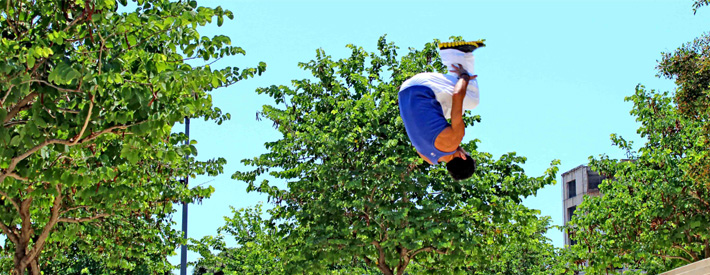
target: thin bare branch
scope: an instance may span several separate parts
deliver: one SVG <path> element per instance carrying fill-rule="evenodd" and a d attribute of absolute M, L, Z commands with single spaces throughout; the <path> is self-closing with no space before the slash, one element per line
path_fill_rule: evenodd
<path fill-rule="evenodd" d="M 0 228 L 5 235 L 10 239 L 10 241 L 16 244 L 19 242 L 18 236 L 6 225 L 4 223 L 0 222 Z"/>
<path fill-rule="evenodd" d="M 56 144 L 61 144 L 71 146 L 84 143 L 95 139 L 101 135 L 107 133 L 112 132 L 119 129 L 126 129 L 132 126 L 141 124 L 147 121 L 142 121 L 137 123 L 128 125 L 121 125 L 110 127 L 101 131 L 92 133 L 92 134 L 82 139 L 78 139 L 78 141 L 73 141 L 61 139 L 50 139 L 43 142 L 39 144 L 22 154 L 13 158 L 10 163 L 8 167 L 0 175 L 0 182 L 3 182 L 8 175 L 13 172 L 17 164 L 21 161 L 28 157 L 32 154 L 38 151 L 42 148 L 49 145 Z"/>
<path fill-rule="evenodd" d="M 672 256 L 668 255 L 654 254 L 656 256 L 667 259 L 675 259 L 682 260 L 688 263 L 692 263 L 692 261 L 680 256 Z"/>
<path fill-rule="evenodd" d="M 412 258 L 418 254 L 422 252 L 433 252 L 444 255 L 448 254 L 448 248 L 446 251 L 442 251 L 430 246 L 428 247 L 424 247 L 416 250 L 411 254 L 410 258 Z"/>
<path fill-rule="evenodd" d="M 7 123 L 12 120 L 12 118 L 30 103 L 34 98 L 38 96 L 39 95 L 35 92 L 31 92 L 31 93 L 17 103 L 11 110 L 4 119 L 3 124 Z"/>
<path fill-rule="evenodd" d="M 178 62 L 182 62 L 198 58 L 196 55 L 195 57 L 191 57 L 177 60 L 169 60 L 165 62 L 173 63 Z"/>
<path fill-rule="evenodd" d="M 79 114 L 80 112 L 79 110 L 75 110 L 62 108 L 57 108 L 58 111 L 67 112 L 65 113 Z"/>
<path fill-rule="evenodd" d="M 7 200 L 9 200 L 14 207 L 18 212 L 20 211 L 20 207 L 19 204 L 6 193 L 2 191 L 0 191 L 0 196 L 4 196 Z M 0 183 L 2 182 L 1 180 Z"/>
<path fill-rule="evenodd" d="M 688 250 L 677 244 L 674 244 L 672 247 L 679 249 L 683 251 L 690 256 L 693 262 L 696 261 L 700 260 L 699 259 L 696 253 L 693 252 Z"/>
<path fill-rule="evenodd" d="M 84 19 L 86 17 L 84 16 L 80 16 L 76 18 L 71 22 L 70 23 L 70 24 L 65 27 L 65 29 L 61 32 L 65 32 L 74 25 L 79 22 L 80 19 Z"/>
<path fill-rule="evenodd" d="M 0 102 L 0 106 L 4 105 L 4 104 L 7 99 L 7 98 L 11 93 L 11 91 L 14 86 L 15 85 L 10 85 L 5 94 Z"/>
<path fill-rule="evenodd" d="M 10 27 L 11 27 L 14 32 L 16 37 L 19 37 L 20 35 L 20 34 L 17 29 L 15 25 L 13 24 L 13 20 L 12 20 L 9 18 L 7 18 L 6 22 L 7 22 Z M 7 6 L 6 11 L 9 11 L 10 9 L 10 2 L 12 1 L 7 1 Z"/>
<path fill-rule="evenodd" d="M 96 32 L 99 37 L 101 41 L 101 44 L 99 48 L 100 52 L 99 53 L 99 57 L 97 62 L 98 70 L 98 75 L 101 75 L 102 71 L 102 67 L 103 63 L 102 60 L 103 52 L 105 48 L 106 41 L 105 40 L 101 34 L 101 31 L 97 29 L 97 31 Z"/>
<path fill-rule="evenodd" d="M 86 118 L 84 124 L 81 129 L 78 135 L 74 137 L 74 141 L 72 145 L 76 145 L 84 134 L 85 131 L 91 118 L 92 112 L 94 105 L 94 95 L 90 93 L 90 103 Z"/>
<path fill-rule="evenodd" d="M 92 221 L 99 218 L 111 216 L 108 214 L 103 213 L 105 214 L 99 214 L 91 217 L 79 218 L 60 218 L 59 217 L 58 222 L 61 222 L 76 223 Z"/>
<path fill-rule="evenodd" d="M 25 177 L 21 177 L 21 176 L 13 172 L 11 172 L 6 175 L 8 177 L 15 178 L 17 180 L 24 181 L 28 181 L 29 179 Z"/>
<path fill-rule="evenodd" d="M 209 63 L 202 66 L 199 67 L 202 67 L 211 66 L 213 64 L 223 58 L 220 57 L 218 58 L 217 58 L 213 61 Z"/>
<path fill-rule="evenodd" d="M 63 215 L 68 212 L 71 211 L 78 209 L 87 209 L 91 207 L 92 206 L 86 205 L 79 205 L 81 206 L 77 206 L 68 208 L 60 213 L 60 215 Z"/>
<path fill-rule="evenodd" d="M 22 83 L 34 83 L 32 82 L 40 83 L 47 86 L 51 87 L 59 91 L 66 92 L 75 93 L 79 93 L 81 92 L 79 88 L 75 89 L 72 89 L 62 88 L 43 80 L 33 79 Z"/>
<path fill-rule="evenodd" d="M 7 123 L 4 124 L 3 127 L 8 127 L 16 125 L 25 124 L 27 123 L 27 120 L 14 120 L 16 121 L 11 121 Z"/>
<path fill-rule="evenodd" d="M 149 86 L 153 86 L 153 84 L 149 83 L 138 82 L 130 80 L 124 79 L 124 82 L 134 83 L 137 84 Z"/>

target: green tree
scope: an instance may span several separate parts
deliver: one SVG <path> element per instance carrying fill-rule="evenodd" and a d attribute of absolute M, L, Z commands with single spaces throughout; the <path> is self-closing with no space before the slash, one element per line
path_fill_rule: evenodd
<path fill-rule="evenodd" d="M 182 232 L 170 230 L 170 217 L 166 216 L 161 220 L 153 220 L 145 217 L 123 218 L 112 220 L 104 220 L 102 226 L 103 230 L 92 233 L 87 231 L 79 232 L 79 238 L 69 245 L 58 243 L 48 243 L 44 250 L 45 255 L 39 262 L 41 270 L 46 274 L 64 274 L 68 275 L 91 274 L 164 274 L 171 273 L 174 268 L 166 259 L 166 255 L 170 253 L 180 244 Z M 129 231 L 119 228 L 129 226 L 138 228 Z M 109 232 L 111 237 L 99 237 Z M 135 234 L 142 231 L 142 234 Z M 118 245 L 114 244 L 118 241 Z"/>
<path fill-rule="evenodd" d="M 287 274 L 284 270 L 284 255 L 281 251 L 282 243 L 273 224 L 263 218 L 262 203 L 254 207 L 236 210 L 232 208 L 233 217 L 225 217 L 225 225 L 219 228 L 216 236 L 206 236 L 198 241 L 193 240 L 190 249 L 199 253 L 201 257 L 195 264 L 194 275 L 213 274 Z M 368 270 L 361 260 L 349 265 L 330 266 L 327 273 L 332 275 L 343 274 L 373 274 L 373 270 Z M 231 237 L 236 241 L 237 247 L 227 247 L 224 237 Z"/>
<path fill-rule="evenodd" d="M 226 224 L 218 229 L 218 236 L 205 236 L 198 241 L 193 240 L 190 249 L 199 253 L 201 257 L 195 264 L 194 275 L 213 274 L 285 274 L 284 267 L 289 256 L 282 252 L 283 245 L 273 224 L 263 218 L 262 206 L 260 204 L 252 209 L 233 210 L 233 218 L 225 217 Z M 531 224 L 521 226 L 515 223 L 502 224 L 495 233 L 494 237 L 489 239 L 492 245 L 486 245 L 483 251 L 486 261 L 474 263 L 466 268 L 466 273 L 486 275 L 491 274 L 563 274 L 569 270 L 560 260 L 559 249 L 554 248 L 549 239 L 544 235 L 550 227 L 550 218 L 532 219 L 525 217 Z M 361 258 L 351 257 L 351 262 L 327 265 L 319 274 L 381 274 L 378 268 L 366 264 Z M 422 274 L 427 272 L 422 264 L 412 263 L 407 268 L 407 274 Z M 520 205 L 514 204 L 510 206 L 520 208 L 519 215 L 539 214 L 538 210 L 526 210 Z M 237 247 L 227 247 L 225 236 L 233 237 L 237 244 Z M 432 265 L 437 263 L 429 263 L 429 269 L 439 270 L 445 268 Z M 522 220 L 520 217 L 512 220 Z M 439 265 L 445 266 L 446 262 Z"/>
<path fill-rule="evenodd" d="M 570 229 L 578 244 L 573 247 L 575 260 L 590 262 L 587 271 L 593 274 L 604 274 L 622 268 L 641 270 L 654 274 L 710 257 L 710 175 L 710 138 L 710 119 L 708 93 L 710 89 L 710 73 L 708 63 L 710 56 L 710 37 L 706 34 L 672 53 L 665 53 L 658 67 L 661 75 L 675 80 L 677 85 L 676 93 L 658 92 L 639 85 L 634 95 L 625 99 L 634 103 L 631 113 L 641 125 L 638 132 L 647 142 L 635 152 L 632 144 L 621 137 L 612 134 L 612 141 L 628 153 L 630 161 L 622 161 L 603 156 L 597 159 L 591 159 L 590 167 L 608 178 L 599 187 L 603 197 L 587 197 L 577 211 L 585 215 L 575 215 Z"/>
<path fill-rule="evenodd" d="M 286 273 L 320 273 L 334 265 L 348 265 L 356 259 L 385 274 L 404 274 L 412 262 L 426 273 L 471 273 L 470 267 L 481 266 L 490 261 L 486 253 L 494 245 L 503 245 L 506 238 L 500 233 L 513 223 L 525 228 L 539 219 L 519 204 L 523 197 L 535 194 L 538 189 L 554 182 L 557 161 L 540 177 L 528 177 L 520 166 L 527 159 L 514 153 L 503 154 L 497 161 L 488 153 L 476 151 L 476 139 L 463 145 L 477 162 L 477 172 L 470 180 L 452 181 L 442 166 L 424 164 L 407 138 L 399 113 L 397 95 L 400 84 L 409 77 L 424 71 L 444 72 L 445 68 L 439 59 L 435 42 L 426 44 L 423 50 L 411 49 L 404 57 L 398 57 L 396 46 L 382 38 L 377 43 L 378 52 L 369 53 L 359 47 L 348 45 L 352 55 L 335 61 L 321 49 L 317 50 L 316 59 L 298 66 L 312 73 L 313 78 L 291 81 L 294 87 L 276 86 L 258 89 L 258 93 L 271 96 L 277 106 L 266 105 L 258 116 L 270 119 L 283 137 L 277 141 L 265 143 L 269 153 L 242 162 L 255 167 L 253 171 L 237 172 L 232 177 L 248 183 L 247 190 L 266 193 L 275 205 L 271 213 L 270 222 L 278 226 L 276 232 L 282 243 Z M 257 180 L 266 173 L 287 184 L 287 189 L 270 185 L 268 180 Z M 465 119 L 468 127 L 481 118 L 469 115 Z M 469 127 L 467 135 L 474 136 L 476 132 Z"/>
<path fill-rule="evenodd" d="M 201 257 L 195 266 L 194 274 L 198 275 L 207 274 L 284 274 L 283 267 L 278 255 L 278 241 L 273 231 L 262 218 L 262 205 L 259 204 L 253 208 L 241 209 L 237 210 L 232 208 L 233 217 L 225 217 L 225 225 L 217 229 L 218 236 L 205 236 L 200 241 L 193 240 L 190 249 L 199 253 Z M 227 247 L 224 234 L 233 237 L 239 247 L 233 248 Z"/>
<path fill-rule="evenodd" d="M 485 247 L 484 253 L 488 260 L 480 262 L 470 268 L 473 274 L 482 275 L 492 274 L 525 275 L 571 274 L 571 270 L 562 259 L 563 248 L 555 248 L 545 235 L 552 226 L 550 217 L 543 217 L 539 219 L 532 219 L 525 216 L 533 214 L 539 214 L 539 210 L 526 210 L 521 206 L 513 205 L 522 209 L 515 213 L 523 217 L 514 217 L 512 221 L 525 220 L 530 223 L 523 225 L 516 223 L 500 224 L 501 232 L 496 235 L 498 244 Z"/>
<path fill-rule="evenodd" d="M 102 259 L 105 266 L 131 270 L 138 263 L 154 263 L 149 272 L 157 273 L 170 268 L 165 256 L 172 253 L 180 238 L 170 227 L 173 202 L 191 202 L 210 196 L 212 187 L 186 188 L 179 178 L 204 174 L 214 175 L 222 172 L 223 158 L 197 162 L 194 141 L 188 141 L 185 135 L 172 133 L 172 126 L 185 118 L 202 118 L 220 123 L 230 117 L 213 106 L 209 92 L 262 72 L 266 68 L 263 63 L 254 69 L 225 68 L 216 70 L 207 65 L 198 66 L 186 63 L 190 59 L 215 60 L 229 55 L 244 54 L 243 49 L 231 46 L 229 37 L 219 35 L 211 38 L 199 35 L 196 28 L 215 21 L 221 26 L 225 17 L 232 19 L 232 12 L 220 8 L 198 7 L 196 1 L 139 0 L 128 5 L 127 1 L 0 0 L 0 137 L 0 232 L 7 237 L 1 252 L 13 261 L 8 264 L 12 274 L 40 274 L 41 263 L 62 258 L 63 251 L 75 246 L 84 251 L 87 259 Z"/>

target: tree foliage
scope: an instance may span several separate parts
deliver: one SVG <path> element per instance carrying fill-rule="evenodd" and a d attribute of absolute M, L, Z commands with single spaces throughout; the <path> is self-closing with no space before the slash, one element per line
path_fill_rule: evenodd
<path fill-rule="evenodd" d="M 171 133 L 173 125 L 185 118 L 202 118 L 219 122 L 230 117 L 213 106 L 209 92 L 262 72 L 266 66 L 262 63 L 258 68 L 241 70 L 230 67 L 214 70 L 208 65 L 197 66 L 186 63 L 189 59 L 215 60 L 229 55 L 244 54 L 242 48 L 230 46 L 230 38 L 220 35 L 213 37 L 200 36 L 196 29 L 215 20 L 221 25 L 225 17 L 232 19 L 232 12 L 220 8 L 198 7 L 196 1 L 139 0 L 128 5 L 127 1 L 0 0 L 0 23 L 0 182 L 0 228 L 8 240 L 0 252 L 12 258 L 12 274 L 40 274 L 40 261 L 62 260 L 63 251 L 75 247 L 89 253 L 88 258 L 103 259 L 104 266 L 131 269 L 139 262 L 155 262 L 150 272 L 160 272 L 170 266 L 164 257 L 173 252 L 178 240 L 169 225 L 173 202 L 192 202 L 209 196 L 213 190 L 209 187 L 186 188 L 177 178 L 205 174 L 213 175 L 222 172 L 223 158 L 197 162 L 194 143 L 181 134 Z"/>
<path fill-rule="evenodd" d="M 262 218 L 262 205 L 259 204 L 253 208 L 241 209 L 237 210 L 232 208 L 233 217 L 225 217 L 225 225 L 217 229 L 218 236 L 205 236 L 200 241 L 193 240 L 190 249 L 199 253 L 201 257 L 194 267 L 194 275 L 210 274 L 284 274 L 283 267 L 279 262 L 278 249 L 278 241 L 273 233 L 273 228 L 269 228 Z M 228 247 L 225 241 L 225 234 L 234 238 L 238 246 L 234 248 Z"/>
<path fill-rule="evenodd" d="M 696 0 L 693 5 L 693 9 L 694 13 L 696 13 L 698 8 L 703 7 L 701 6 L 706 6 L 710 4 L 710 0 Z"/>
<path fill-rule="evenodd" d="M 621 268 L 645 271 L 654 274 L 710 257 L 710 188 L 709 181 L 710 161 L 708 157 L 710 132 L 708 96 L 710 85 L 707 59 L 710 52 L 710 36 L 704 35 L 691 43 L 684 45 L 675 52 L 664 54 L 659 66 L 661 75 L 675 80 L 678 86 L 674 94 L 649 90 L 642 86 L 637 86 L 635 94 L 625 99 L 634 103 L 631 113 L 641 125 L 637 132 L 646 140 L 645 145 L 634 152 L 631 142 L 612 134 L 612 141 L 629 154 L 631 161 L 620 161 L 605 156 L 591 160 L 590 167 L 608 178 L 599 187 L 603 197 L 588 197 L 576 211 L 585 215 L 575 215 L 570 229 L 578 244 L 574 246 L 575 256 L 579 262 L 586 260 L 590 265 L 585 270 L 594 274 L 603 274 Z"/>
<path fill-rule="evenodd" d="M 194 275 L 213 274 L 287 274 L 284 270 L 284 260 L 286 255 L 281 252 L 282 245 L 274 226 L 263 218 L 262 203 L 254 207 L 236 210 L 232 208 L 233 217 L 225 217 L 225 225 L 219 228 L 216 236 L 207 236 L 198 241 L 193 240 L 190 249 L 199 253 L 201 257 L 194 266 Z M 368 268 L 360 261 L 349 265 L 331 266 L 322 274 L 336 275 L 341 274 L 375 274 L 376 270 Z M 237 247 L 228 247 L 224 237 L 232 237 L 236 243 Z"/>
<path fill-rule="evenodd" d="M 194 275 L 216 274 L 285 274 L 284 268 L 290 256 L 283 252 L 284 245 L 274 225 L 267 219 L 263 219 L 262 205 L 260 204 L 253 208 L 236 210 L 232 209 L 233 217 L 225 217 L 226 224 L 218 229 L 218 235 L 204 237 L 198 241 L 193 239 L 190 249 L 199 253 L 201 257 L 195 264 Z M 501 226 L 492 242 L 498 244 L 485 246 L 484 254 L 487 261 L 480 262 L 466 268 L 466 274 L 526 274 L 562 274 L 569 271 L 564 262 L 559 261 L 561 251 L 553 247 L 549 239 L 544 235 L 550 227 L 550 217 L 545 217 L 537 220 L 529 219 L 532 223 L 528 226 L 519 226 L 512 223 Z M 350 263 L 328 264 L 318 274 L 344 275 L 349 274 L 381 274 L 377 267 L 369 266 L 361 259 L 349 257 L 353 259 Z M 407 274 L 422 274 L 427 272 L 422 264 L 413 263 L 407 267 Z M 224 237 L 233 237 L 237 247 L 228 247 Z M 522 211 L 523 216 L 529 213 Z"/>
<path fill-rule="evenodd" d="M 427 43 L 422 50 L 411 49 L 404 57 L 397 56 L 398 47 L 382 38 L 377 42 L 377 52 L 366 52 L 363 48 L 352 45 L 346 47 L 352 52 L 347 58 L 334 59 L 321 49 L 316 50 L 316 59 L 298 65 L 312 74 L 312 78 L 291 81 L 293 86 L 274 86 L 258 89 L 259 94 L 266 94 L 273 98 L 275 105 L 265 105 L 259 116 L 269 119 L 283 136 L 278 141 L 265 143 L 269 153 L 242 162 L 255 167 L 252 171 L 236 172 L 233 177 L 248 183 L 247 190 L 266 193 L 275 205 L 270 211 L 270 222 L 277 226 L 275 233 L 281 241 L 286 273 L 319 273 L 334 265 L 346 265 L 359 261 L 386 274 L 404 274 L 412 262 L 426 274 L 470 273 L 490 262 L 490 251 L 502 248 L 515 231 L 518 238 L 534 235 L 533 228 L 538 219 L 534 212 L 520 205 L 520 201 L 544 186 L 553 183 L 557 171 L 556 160 L 541 177 L 528 177 L 520 166 L 527 158 L 509 152 L 494 160 L 489 153 L 475 151 L 478 140 L 472 140 L 463 145 L 477 162 L 477 172 L 470 180 L 452 181 L 443 167 L 424 164 L 407 138 L 397 106 L 397 94 L 401 83 L 418 72 L 445 72 L 436 49 L 437 41 Z M 288 187 L 281 188 L 260 177 L 267 173 Z M 469 115 L 464 119 L 469 127 L 481 117 Z M 475 136 L 475 131 L 468 127 L 468 137 Z"/>

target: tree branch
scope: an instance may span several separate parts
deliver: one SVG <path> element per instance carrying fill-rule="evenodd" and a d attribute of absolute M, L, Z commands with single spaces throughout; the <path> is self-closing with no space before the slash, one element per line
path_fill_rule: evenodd
<path fill-rule="evenodd" d="M 60 111 L 74 114 L 78 114 L 81 112 L 78 110 L 74 110 L 63 108 L 57 108 L 57 111 Z"/>
<path fill-rule="evenodd" d="M 62 198 L 61 191 L 61 185 L 57 184 L 55 187 L 57 194 L 54 199 L 53 205 L 50 211 L 51 215 L 47 223 L 38 237 L 34 244 L 32 248 L 22 260 L 25 266 L 35 259 L 43 248 L 43 246 L 50 232 L 51 232 L 59 217 L 60 210 Z"/>
<path fill-rule="evenodd" d="M 428 247 L 424 247 L 416 250 L 411 254 L 410 258 L 412 258 L 416 256 L 418 254 L 422 252 L 435 252 L 439 254 L 445 255 L 449 253 L 448 248 L 446 251 L 442 251 L 430 246 Z"/>
<path fill-rule="evenodd" d="M 142 121 L 134 124 L 126 125 L 121 125 L 110 127 L 99 132 L 93 133 L 85 138 L 73 142 L 68 140 L 60 139 L 54 139 L 46 140 L 38 145 L 37 145 L 26 152 L 18 156 L 14 157 L 11 161 L 9 166 L 3 172 L 0 176 L 0 184 L 13 171 L 18 163 L 44 147 L 53 144 L 61 144 L 69 146 L 73 146 L 78 144 L 82 144 L 97 138 L 98 137 L 103 134 L 111 132 L 118 129 L 126 129 L 129 127 L 141 124 L 147 121 Z"/>
<path fill-rule="evenodd" d="M 12 22 L 14 20 L 11 20 L 8 16 L 8 18 L 6 21 L 10 27 L 11 27 L 15 34 L 15 37 L 19 37 L 20 35 L 20 34 L 15 26 Z M 10 2 L 12 1 L 7 1 L 6 9 L 5 10 L 6 12 L 10 10 Z M 16 13 L 18 13 L 17 10 Z"/>
<path fill-rule="evenodd" d="M 396 269 L 398 275 L 400 275 L 404 274 L 404 271 L 408 265 L 411 259 L 412 258 L 408 256 L 409 252 L 408 248 L 403 247 L 399 247 L 400 251 L 400 261 Z"/>
<path fill-rule="evenodd" d="M 375 245 L 375 246 L 378 250 L 379 257 L 377 263 L 378 266 L 382 272 L 386 275 L 393 275 L 393 273 L 391 269 L 387 266 L 385 254 L 379 242 L 375 241 L 372 241 L 371 244 Z"/>
<path fill-rule="evenodd" d="M 33 79 L 22 83 L 30 83 L 34 82 L 43 84 L 47 86 L 49 86 L 59 91 L 66 92 L 75 93 L 79 93 L 81 92 L 79 88 L 75 89 L 72 89 L 62 88 L 43 80 Z"/>
<path fill-rule="evenodd" d="M 0 195 L 5 197 L 8 201 L 9 200 L 14 207 L 18 212 L 20 212 L 20 208 L 17 202 L 13 199 L 6 193 L 2 191 L 0 191 Z M 3 182 L 1 181 L 0 181 L 1 184 Z"/>
<path fill-rule="evenodd" d="M 361 256 L 365 262 L 368 266 L 372 264 L 372 260 L 368 257 L 365 255 L 361 255 Z"/>
<path fill-rule="evenodd" d="M 60 215 L 62 215 L 70 211 L 78 209 L 87 209 L 92 206 L 86 205 L 81 205 L 79 206 L 71 207 L 61 212 Z"/>
<path fill-rule="evenodd" d="M 32 92 L 29 94 L 15 105 L 7 115 L 4 120 L 3 124 L 7 123 L 18 113 L 36 97 L 39 95 L 35 92 Z"/>
<path fill-rule="evenodd" d="M 153 84 L 149 83 L 138 82 L 131 80 L 125 79 L 122 81 L 126 82 L 138 84 L 143 85 L 149 86 L 153 86 Z"/>
<path fill-rule="evenodd" d="M 21 181 L 27 181 L 30 179 L 23 177 L 22 177 L 17 174 L 13 172 L 11 172 L 6 175 L 6 176 L 14 178 Z"/>
<path fill-rule="evenodd" d="M 18 120 L 14 121 L 11 121 L 7 123 L 4 124 L 3 127 L 7 127 L 21 124 L 26 124 L 27 122 L 27 120 Z"/>
<path fill-rule="evenodd" d="M 681 246 L 677 244 L 675 244 L 671 247 L 677 248 L 683 251 L 691 257 L 692 261 L 697 261 L 699 260 L 697 254 L 694 253 L 694 252 L 687 250 Z"/>
<path fill-rule="evenodd" d="M 108 214 L 102 213 L 104 214 L 98 214 L 94 216 L 90 217 L 80 218 L 60 218 L 59 217 L 58 222 L 77 223 L 92 221 L 99 218 L 111 216 Z"/>
<path fill-rule="evenodd" d="M 76 145 L 84 134 L 85 131 L 91 118 L 92 112 L 94 105 L 94 98 L 93 94 L 90 94 L 90 103 L 86 118 L 84 124 L 81 129 L 79 133 L 74 137 L 74 141 L 72 145 Z"/>
<path fill-rule="evenodd" d="M 83 15 L 76 18 L 71 22 L 70 23 L 70 24 L 66 26 L 64 30 L 61 32 L 65 32 L 67 31 L 81 19 L 85 19 L 85 15 L 81 14 Z"/>
<path fill-rule="evenodd" d="M 654 255 L 662 258 L 671 259 L 675 259 L 682 260 L 688 263 L 692 263 L 692 261 L 680 256 L 673 256 L 657 254 L 654 253 Z"/>
<path fill-rule="evenodd" d="M 18 236 L 7 226 L 4 223 L 0 222 L 0 228 L 8 238 L 12 242 L 17 245 L 19 241 Z"/>

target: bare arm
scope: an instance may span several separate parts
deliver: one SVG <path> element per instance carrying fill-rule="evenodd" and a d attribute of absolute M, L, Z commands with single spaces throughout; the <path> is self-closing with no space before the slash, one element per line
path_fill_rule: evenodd
<path fill-rule="evenodd" d="M 463 121 L 463 102 L 465 97 L 468 84 L 471 79 L 474 79 L 478 76 L 469 76 L 459 63 L 459 66 L 453 65 L 454 69 L 450 71 L 460 75 L 459 79 L 455 85 L 452 98 L 451 115 L 451 126 L 444 129 L 437 137 L 435 143 L 435 147 L 441 151 L 448 152 L 456 150 L 461 142 L 465 134 L 465 125 Z"/>

